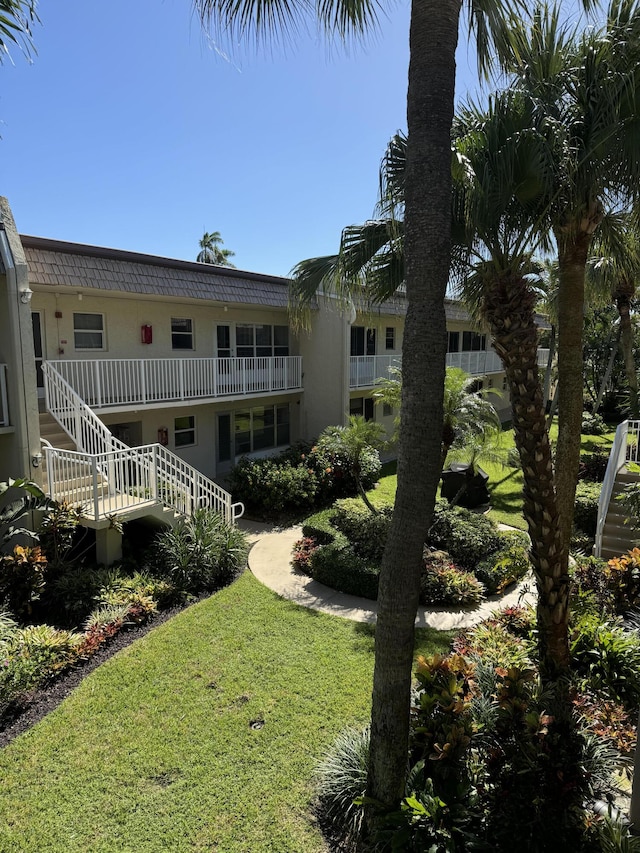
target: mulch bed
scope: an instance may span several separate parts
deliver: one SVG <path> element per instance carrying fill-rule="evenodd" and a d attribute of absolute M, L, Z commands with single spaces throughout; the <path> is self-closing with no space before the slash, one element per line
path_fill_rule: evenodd
<path fill-rule="evenodd" d="M 157 614 L 145 624 L 120 631 L 102 648 L 86 662 L 77 664 L 70 670 L 43 687 L 34 691 L 21 702 L 12 704 L 7 710 L 0 722 L 0 749 L 42 719 L 57 707 L 80 684 L 83 679 L 99 666 L 118 652 L 198 601 L 209 596 L 204 594 L 197 600 L 165 610 Z"/>

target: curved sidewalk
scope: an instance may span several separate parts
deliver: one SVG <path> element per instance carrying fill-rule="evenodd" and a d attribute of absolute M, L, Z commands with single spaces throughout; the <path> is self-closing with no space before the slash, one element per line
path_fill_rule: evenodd
<path fill-rule="evenodd" d="M 247 532 L 253 544 L 248 559 L 250 570 L 259 581 L 282 597 L 302 606 L 356 621 L 374 623 L 377 615 L 377 603 L 368 599 L 338 592 L 294 570 L 291 564 L 291 556 L 294 543 L 303 536 L 300 527 L 278 529 L 250 522 L 241 522 L 239 526 Z M 525 580 L 507 595 L 491 597 L 475 608 L 419 608 L 416 620 L 416 627 L 429 627 L 441 630 L 452 630 L 470 627 L 487 617 L 498 607 L 516 605 L 523 602 L 530 603 L 534 600 L 530 588 L 533 582 Z"/>

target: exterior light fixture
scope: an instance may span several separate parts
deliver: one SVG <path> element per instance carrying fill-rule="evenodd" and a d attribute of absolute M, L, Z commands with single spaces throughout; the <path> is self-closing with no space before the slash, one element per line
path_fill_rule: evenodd
<path fill-rule="evenodd" d="M 30 288 L 27 288 L 20 290 L 20 300 L 22 304 L 29 304 L 32 298 L 33 292 Z"/>
<path fill-rule="evenodd" d="M 43 454 L 39 452 L 36 452 L 32 457 L 32 464 L 34 468 L 38 468 L 40 465 L 43 458 Z"/>

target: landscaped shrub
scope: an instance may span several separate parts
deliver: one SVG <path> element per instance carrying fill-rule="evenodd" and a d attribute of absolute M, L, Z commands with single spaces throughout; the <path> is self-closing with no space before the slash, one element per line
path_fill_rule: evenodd
<path fill-rule="evenodd" d="M 580 457 L 579 476 L 580 480 L 598 483 L 602 483 L 604 479 L 609 458 L 609 454 L 602 450 L 595 450 L 592 452 L 582 453 Z"/>
<path fill-rule="evenodd" d="M 336 529 L 331 522 L 333 515 L 333 509 L 329 508 L 321 511 L 308 518 L 302 527 L 303 536 L 314 538 L 317 544 L 327 544 L 335 540 L 336 534 Z"/>
<path fill-rule="evenodd" d="M 534 645 L 531 641 L 517 635 L 510 631 L 508 627 L 493 619 L 489 619 L 482 622 L 477 626 L 461 635 L 454 641 L 454 647 L 456 651 L 470 658 L 478 658 L 491 665 L 508 669 L 515 667 L 524 670 L 532 667 L 532 656 L 535 652 Z"/>
<path fill-rule="evenodd" d="M 529 557 L 529 537 L 521 531 L 505 531 L 500 533 L 503 543 L 499 550 L 486 559 L 479 562 L 474 570 L 474 574 L 484 585 L 488 594 L 503 593 L 508 586 L 522 579 L 531 568 Z"/>
<path fill-rule="evenodd" d="M 272 515 L 294 510 L 308 509 L 314 506 L 319 487 L 318 477 L 314 469 L 304 464 L 293 465 L 288 459 L 283 460 L 279 457 L 252 460 L 244 456 L 233 469 L 230 475 L 230 487 L 235 499 L 243 502 L 248 509 Z"/>
<path fill-rule="evenodd" d="M 637 733 L 636 728 L 624 706 L 619 703 L 591 692 L 582 692 L 573 699 L 574 707 L 585 727 L 595 735 L 610 743 L 619 752 L 625 756 L 632 755 L 636 747 L 637 739 Z"/>
<path fill-rule="evenodd" d="M 47 567 L 47 561 L 39 546 L 32 547 L 15 546 L 12 553 L 0 557 L 0 603 L 5 603 L 16 616 L 26 619 L 31 613 L 33 604 L 40 596 L 45 586 L 45 574 Z"/>
<path fill-rule="evenodd" d="M 607 585 L 613 595 L 615 612 L 622 615 L 631 609 L 640 607 L 640 548 L 634 548 L 625 555 L 608 561 L 605 570 Z"/>
<path fill-rule="evenodd" d="M 153 552 L 152 572 L 169 579 L 177 589 L 193 593 L 210 592 L 228 582 L 245 568 L 249 548 L 246 536 L 240 529 L 228 523 L 217 513 L 208 509 L 199 509 L 191 516 L 179 521 L 175 528 L 166 530 L 158 534 Z"/>
<path fill-rule="evenodd" d="M 336 501 L 331 519 L 331 524 L 346 536 L 358 556 L 376 563 L 381 563 L 382 558 L 391 523 L 392 507 L 384 507 L 375 515 L 357 498 Z"/>
<path fill-rule="evenodd" d="M 582 420 L 581 433 L 584 435 L 603 435 L 607 430 L 606 424 L 601 416 L 587 411 L 583 411 Z"/>
<path fill-rule="evenodd" d="M 38 531 L 38 537 L 41 548 L 48 561 L 50 571 L 56 573 L 83 555 L 82 545 L 74 549 L 74 543 L 79 532 L 81 540 L 86 536 L 87 530 L 79 525 L 83 514 L 81 506 L 75 506 L 65 501 L 60 501 L 51 506 L 44 516 Z"/>
<path fill-rule="evenodd" d="M 574 514 L 574 524 L 577 529 L 581 531 L 592 539 L 595 538 L 597 523 L 598 505 L 601 489 L 601 485 L 597 483 L 584 482 L 577 483 L 576 492 Z"/>
<path fill-rule="evenodd" d="M 439 501 L 436 506 L 432 524 L 428 534 L 428 543 L 437 548 L 447 551 L 455 561 L 465 568 L 474 569 L 476 565 L 490 554 L 497 552 L 503 543 L 496 525 L 487 517 L 459 507 L 449 507 L 447 503 Z"/>
<path fill-rule="evenodd" d="M 349 847 L 357 845 L 361 837 L 365 809 L 354 801 L 365 795 L 368 774 L 370 731 L 368 727 L 360 730 L 348 729 L 340 734 L 316 771 L 318 804 L 317 811 L 324 829 L 331 835 L 342 839 Z"/>
<path fill-rule="evenodd" d="M 243 502 L 249 510 L 272 517 L 325 505 L 338 498 L 355 495 L 358 487 L 353 472 L 353 465 L 347 454 L 317 444 L 299 443 L 279 454 L 265 459 L 250 459 L 244 456 L 231 471 L 229 481 L 234 498 Z M 380 477 L 381 465 L 378 451 L 369 447 L 362 450 L 359 455 L 360 477 L 365 490 L 371 489 Z"/>
<path fill-rule="evenodd" d="M 597 617 L 585 616 L 572 629 L 570 646 L 573 662 L 573 669 L 578 676 L 588 680 L 589 685 L 615 701 L 621 701 L 627 709 L 636 710 L 640 704 L 640 638 L 635 633 L 627 632 L 619 625 L 612 623 L 603 623 Z"/>
<path fill-rule="evenodd" d="M 39 687 L 50 678 L 65 669 L 78 658 L 83 635 L 66 631 L 61 631 L 47 625 L 39 625 L 18 629 L 14 632 L 8 641 L 3 644 L 0 655 L 0 717 L 12 701 L 19 701 L 29 692 Z"/>
<path fill-rule="evenodd" d="M 314 553 L 310 562 L 310 576 L 319 582 L 345 593 L 364 597 L 373 600 L 377 600 L 379 575 L 379 567 L 355 555 L 349 543 L 342 537 L 337 538 L 333 543 L 318 548 Z"/>
<path fill-rule="evenodd" d="M 420 581 L 420 601 L 424 604 L 450 604 L 466 606 L 478 603 L 484 596 L 484 588 L 474 575 L 461 569 L 440 553 L 430 554 L 427 550 L 424 560 L 424 567 Z"/>

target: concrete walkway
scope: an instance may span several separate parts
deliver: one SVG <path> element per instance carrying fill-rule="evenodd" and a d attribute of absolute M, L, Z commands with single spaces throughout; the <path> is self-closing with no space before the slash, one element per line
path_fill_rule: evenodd
<path fill-rule="evenodd" d="M 292 549 L 295 542 L 302 537 L 301 527 L 295 527 L 283 529 L 241 519 L 238 524 L 249 536 L 252 546 L 249 556 L 249 568 L 259 581 L 282 597 L 302 606 L 356 621 L 374 623 L 377 615 L 377 603 L 368 599 L 338 592 L 294 570 L 291 564 Z M 526 579 L 506 596 L 493 596 L 474 608 L 454 607 L 431 608 L 419 607 L 415 626 L 447 630 L 467 628 L 483 620 L 499 607 L 534 602 L 532 579 Z"/>

